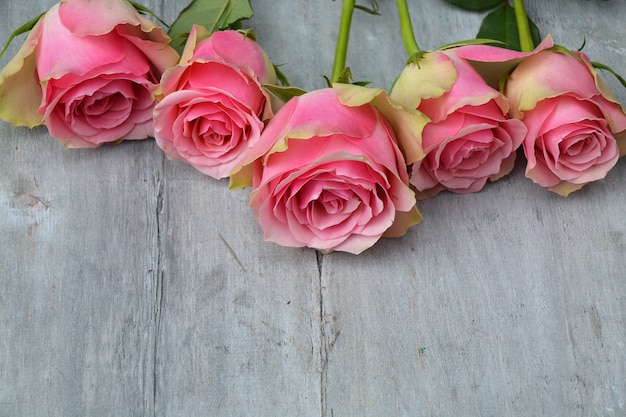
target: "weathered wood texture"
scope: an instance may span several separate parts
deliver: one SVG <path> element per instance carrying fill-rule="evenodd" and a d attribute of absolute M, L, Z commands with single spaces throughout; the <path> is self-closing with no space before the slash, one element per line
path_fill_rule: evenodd
<path fill-rule="evenodd" d="M 509 177 L 472 196 L 444 194 L 418 205 L 426 219 L 401 239 L 385 240 L 358 257 L 343 254 L 319 255 L 312 250 L 284 248 L 265 242 L 247 206 L 247 191 L 228 192 L 226 182 L 210 180 L 184 164 L 167 160 L 151 140 L 90 150 L 64 150 L 40 128 L 30 130 L 1 123 L 0 139 L 0 416 L 336 416 L 608 416 L 626 416 L 626 165 L 623 160 L 605 179 L 563 199 L 531 183 L 519 165 Z M 328 0 L 252 0 L 257 15 L 250 23 L 264 48 L 296 85 L 309 89 L 324 87 L 321 75 L 330 73 L 341 3 Z M 528 1 L 528 10 L 544 34 L 551 33 L 558 42 L 576 50 L 586 39 L 585 52 L 626 75 L 626 2 L 622 0 Z M 388 87 L 402 68 L 405 58 L 392 1 L 381 1 L 381 17 L 355 13 L 348 62 L 356 79 L 372 80 L 377 86 Z M 440 0 L 410 1 L 419 45 L 426 49 L 475 35 L 482 16 L 457 11 Z M 0 40 L 5 40 L 13 28 L 54 4 L 52 0 L 5 2 L 0 20 Z M 170 22 L 187 2 L 145 1 Z M 624 103 L 626 91 L 607 75 L 606 80 Z"/>

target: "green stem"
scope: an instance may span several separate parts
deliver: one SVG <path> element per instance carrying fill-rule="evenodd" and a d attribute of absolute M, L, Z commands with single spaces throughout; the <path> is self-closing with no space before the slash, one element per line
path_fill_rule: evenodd
<path fill-rule="evenodd" d="M 531 34 L 530 29 L 529 21 L 526 12 L 523 0 L 514 0 L 514 7 L 516 19 L 520 41 L 521 51 L 524 52 L 529 52 L 534 49 L 534 45 Z"/>
<path fill-rule="evenodd" d="M 407 53 L 409 57 L 410 57 L 420 52 L 420 49 L 415 39 L 414 33 L 408 8 L 406 0 L 397 0 L 397 7 L 400 21 L 400 25 L 403 42 Z"/>
<path fill-rule="evenodd" d="M 332 82 L 337 82 L 340 80 L 345 67 L 351 23 L 356 0 L 343 0 L 342 12 L 334 60 L 334 63 L 332 75 Z"/>

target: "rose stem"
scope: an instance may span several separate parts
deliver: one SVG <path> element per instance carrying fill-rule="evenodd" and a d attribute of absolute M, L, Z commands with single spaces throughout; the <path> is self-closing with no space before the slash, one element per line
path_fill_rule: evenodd
<path fill-rule="evenodd" d="M 531 34 L 530 30 L 529 21 L 526 12 L 523 0 L 514 0 L 514 7 L 520 42 L 521 52 L 529 52 L 534 49 L 534 45 Z"/>
<path fill-rule="evenodd" d="M 401 32 L 404 45 L 407 53 L 409 57 L 418 54 L 420 50 L 415 38 L 408 8 L 406 0 L 397 0 L 397 7 L 399 16 Z"/>
<path fill-rule="evenodd" d="M 352 17 L 356 0 L 343 0 L 342 12 L 337 42 L 336 46 L 332 76 L 332 82 L 336 82 L 340 81 L 343 72 L 345 68 L 347 50 Z"/>

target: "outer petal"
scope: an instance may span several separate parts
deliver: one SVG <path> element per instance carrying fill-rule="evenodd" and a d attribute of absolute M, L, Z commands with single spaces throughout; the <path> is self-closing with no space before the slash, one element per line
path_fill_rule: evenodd
<path fill-rule="evenodd" d="M 192 59 L 210 59 L 219 58 L 231 64 L 243 67 L 249 67 L 263 84 L 267 83 L 272 84 L 276 83 L 276 74 L 272 63 L 267 55 L 255 41 L 241 32 L 232 30 L 216 31 L 206 40 L 198 44 Z"/>
<path fill-rule="evenodd" d="M 187 68 L 192 62 L 192 58 L 194 50 L 199 42 L 211 36 L 207 29 L 200 25 L 193 25 L 187 38 L 183 52 L 177 64 L 166 69 L 162 73 L 159 85 L 155 88 L 154 95 L 158 100 L 162 100 L 164 96 L 172 93 L 180 89 L 180 80 Z"/>
<path fill-rule="evenodd" d="M 577 184 L 565 181 L 563 181 L 554 186 L 548 187 L 549 190 L 554 192 L 564 197 L 566 197 L 571 193 L 580 189 L 587 184 Z"/>
<path fill-rule="evenodd" d="M 466 106 L 480 106 L 494 100 L 504 115 L 509 111 L 509 105 L 505 97 L 496 90 L 487 85 L 481 77 L 468 62 L 460 58 L 450 51 L 445 54 L 450 58 L 454 65 L 457 73 L 457 80 L 449 90 L 440 97 L 423 101 L 419 108 L 434 122 L 440 121 L 459 109 Z M 416 76 L 422 75 L 418 73 Z"/>
<path fill-rule="evenodd" d="M 416 109 L 419 105 L 422 99 L 429 99 L 439 97 L 451 89 L 457 78 L 457 73 L 453 62 L 446 54 L 434 52 L 427 52 L 422 55 L 418 64 L 412 63 L 406 66 L 395 82 L 390 93 L 390 97 L 396 102 L 409 109 Z"/>
<path fill-rule="evenodd" d="M 287 148 L 287 139 L 306 139 L 315 136 L 326 136 L 332 134 L 341 134 L 358 138 L 369 137 L 377 127 L 377 118 L 372 116 L 373 108 L 365 106 L 358 108 L 350 108 L 341 104 L 333 89 L 327 88 L 310 92 L 298 97 L 294 97 L 272 118 L 264 130 L 258 143 L 233 170 L 230 188 L 244 187 L 251 184 L 250 171 L 245 169 L 246 176 L 238 175 L 243 168 L 262 156 L 277 152 L 281 152 Z M 352 119 L 353 123 L 345 122 Z"/>
<path fill-rule="evenodd" d="M 41 102 L 41 88 L 36 76 L 36 65 L 34 52 L 43 31 L 44 15 L 31 31 L 18 53 L 0 72 L 0 118 L 14 125 L 32 127 L 43 124 L 43 117 L 37 112 Z"/>
<path fill-rule="evenodd" d="M 428 123 L 429 119 L 422 113 L 416 110 L 405 108 L 400 105 L 395 103 L 389 98 L 384 90 L 380 89 L 367 88 L 354 85 L 344 84 L 334 84 L 333 88 L 337 94 L 341 103 L 348 106 L 360 106 L 366 104 L 371 104 L 382 112 L 391 125 L 396 135 L 400 149 L 406 160 L 406 164 L 410 164 L 421 159 L 425 156 L 422 146 L 422 133 L 424 126 Z"/>
<path fill-rule="evenodd" d="M 46 15 L 42 34 L 36 54 L 38 77 L 43 81 L 52 78 L 60 78 L 66 74 L 83 75 L 94 68 L 107 64 L 120 62 L 125 56 L 125 45 L 121 38 L 112 35 L 85 37 L 77 37 L 60 22 L 58 6 L 51 9 Z M 59 59 L 61 50 L 71 50 L 72 53 L 63 54 L 63 59 Z"/>
<path fill-rule="evenodd" d="M 124 0 L 91 1 L 89 0 L 63 0 L 60 4 L 59 16 L 60 14 L 62 24 L 77 36 L 102 35 L 109 33 L 119 24 L 128 24 L 136 26 L 144 25 L 144 32 L 149 32 L 158 25 L 144 18 L 133 8 L 131 4 Z"/>
<path fill-rule="evenodd" d="M 494 46 L 477 44 L 478 45 L 466 45 L 447 50 L 452 51 L 459 57 L 472 61 L 490 63 L 496 63 L 509 62 L 514 65 L 524 58 L 535 54 L 545 49 L 550 48 L 555 44 L 549 34 L 532 52 L 521 52 Z"/>
<path fill-rule="evenodd" d="M 610 127 L 613 133 L 618 133 L 626 131 L 626 112 L 623 106 L 600 77 L 588 58 L 585 54 L 581 53 L 580 56 L 583 61 L 593 76 L 597 87 L 601 95 L 596 100 L 605 114 Z"/>
<path fill-rule="evenodd" d="M 137 31 L 121 29 L 120 35 L 125 37 L 142 51 L 160 72 L 174 65 L 178 59 L 178 54 L 168 45 L 170 40 L 161 27 L 142 16 L 125 0 L 90 1 L 86 0 L 62 0 L 59 10 L 60 21 L 72 34 L 79 37 L 104 35 L 110 33 L 117 27 L 135 27 Z"/>
<path fill-rule="evenodd" d="M 141 27 L 126 25 L 118 25 L 116 29 L 119 35 L 125 38 L 129 42 L 133 44 L 147 57 L 157 70 L 157 77 L 156 82 L 162 72 L 176 64 L 179 59 L 179 55 L 173 48 L 169 46 L 170 39 L 160 27 L 155 27 L 149 32 L 145 32 L 145 24 Z"/>
<path fill-rule="evenodd" d="M 244 188 L 251 185 L 255 187 L 258 185 L 253 183 L 253 178 L 254 170 L 260 165 L 253 163 L 264 155 L 279 142 L 283 143 L 283 147 L 286 148 L 286 141 L 284 136 L 288 131 L 287 126 L 297 107 L 299 96 L 292 99 L 272 118 L 264 129 L 258 142 L 252 149 L 250 149 L 237 165 L 233 169 L 230 176 L 229 188 Z M 254 178 L 259 178 L 261 175 L 255 175 Z"/>
<path fill-rule="evenodd" d="M 594 78 L 585 65 L 569 54 L 564 52 L 548 51 L 543 51 L 524 60 L 511 75 L 506 87 L 505 93 L 510 100 L 513 115 L 518 118 L 521 113 L 533 109 L 538 101 L 548 98 L 556 97 L 563 94 L 571 94 L 586 98 L 595 97 L 598 93 Z"/>
<path fill-rule="evenodd" d="M 409 211 L 396 211 L 396 216 L 392 225 L 389 229 L 387 229 L 383 235 L 383 237 L 399 237 L 405 235 L 409 227 L 418 224 L 423 218 L 414 203 L 413 206 Z"/>
<path fill-rule="evenodd" d="M 626 154 L 626 131 L 624 131 L 617 135 L 615 135 L 615 138 L 617 142 L 619 149 L 619 153 L 620 157 L 625 156 Z"/>
<path fill-rule="evenodd" d="M 189 36 L 187 38 L 183 53 L 182 53 L 179 64 L 184 65 L 192 62 L 194 58 L 194 52 L 198 44 L 211 36 L 210 32 L 203 26 L 194 24 L 191 29 Z"/>
<path fill-rule="evenodd" d="M 451 49 L 458 57 L 469 60 L 471 64 L 481 75 L 490 86 L 499 90 L 499 84 L 503 77 L 507 74 L 524 59 L 546 49 L 553 47 L 554 43 L 549 34 L 532 52 L 520 52 L 498 47 L 486 45 L 467 45 Z"/>

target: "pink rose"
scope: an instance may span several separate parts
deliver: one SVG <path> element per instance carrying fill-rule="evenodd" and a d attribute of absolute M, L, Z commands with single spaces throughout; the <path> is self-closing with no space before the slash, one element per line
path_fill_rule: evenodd
<path fill-rule="evenodd" d="M 154 109 L 155 132 L 156 142 L 171 159 L 184 160 L 205 174 L 217 178 L 227 178 L 245 153 L 258 142 L 265 121 L 272 116 L 271 100 L 262 83 L 276 83 L 276 76 L 273 66 L 267 56 L 255 41 L 239 31 L 219 31 L 210 36 L 204 28 L 196 26 L 192 30 L 179 65 L 165 72 L 161 80 L 162 100 Z"/>
<path fill-rule="evenodd" d="M 262 157 L 255 161 L 250 204 L 265 234 L 265 239 L 285 246 L 298 247 L 306 246 L 325 251 L 344 251 L 357 254 L 370 247 L 383 236 L 398 236 L 404 234 L 408 227 L 422 219 L 416 208 L 414 195 L 408 186 L 408 177 L 405 164 L 393 131 L 381 112 L 370 103 L 354 106 L 343 105 L 333 88 L 314 91 L 292 99 L 272 118 L 262 135 L 259 146 L 272 148 Z"/>
<path fill-rule="evenodd" d="M 409 109 L 415 109 L 425 114 L 430 120 L 423 129 L 422 146 L 426 156 L 420 160 L 406 159 L 411 166 L 410 182 L 417 190 L 417 199 L 425 199 L 431 197 L 444 190 L 460 193 L 468 193 L 480 191 L 489 179 L 494 181 L 509 173 L 513 167 L 517 149 L 522 143 L 526 130 L 521 121 L 508 119 L 509 106 L 506 98 L 499 92 L 488 85 L 468 62 L 458 57 L 452 50 L 440 52 L 425 52 L 418 64 L 412 63 L 407 66 L 396 81 L 390 94 L 391 98 Z"/>
<path fill-rule="evenodd" d="M 543 51 L 525 59 L 513 72 L 506 86 L 505 93 L 510 99 L 513 116 L 520 118 L 529 129 L 523 145 L 527 160 L 526 175 L 535 182 L 563 196 L 582 188 L 585 184 L 605 177 L 607 173 L 616 163 L 620 154 L 619 145 L 626 146 L 626 116 L 624 110 L 597 75 L 589 60 L 583 53 L 556 49 Z"/>
<path fill-rule="evenodd" d="M 151 94 L 163 71 L 176 63 L 178 56 L 168 45 L 170 40 L 160 27 L 141 16 L 126 0 L 112 0 L 97 2 L 82 0 L 66 0 L 54 6 L 44 15 L 33 29 L 19 52 L 0 74 L 0 117 L 12 123 L 31 127 L 45 123 L 51 135 L 68 147 L 95 147 L 103 143 L 127 139 L 142 139 L 153 135 L 152 112 L 155 102 Z"/>

